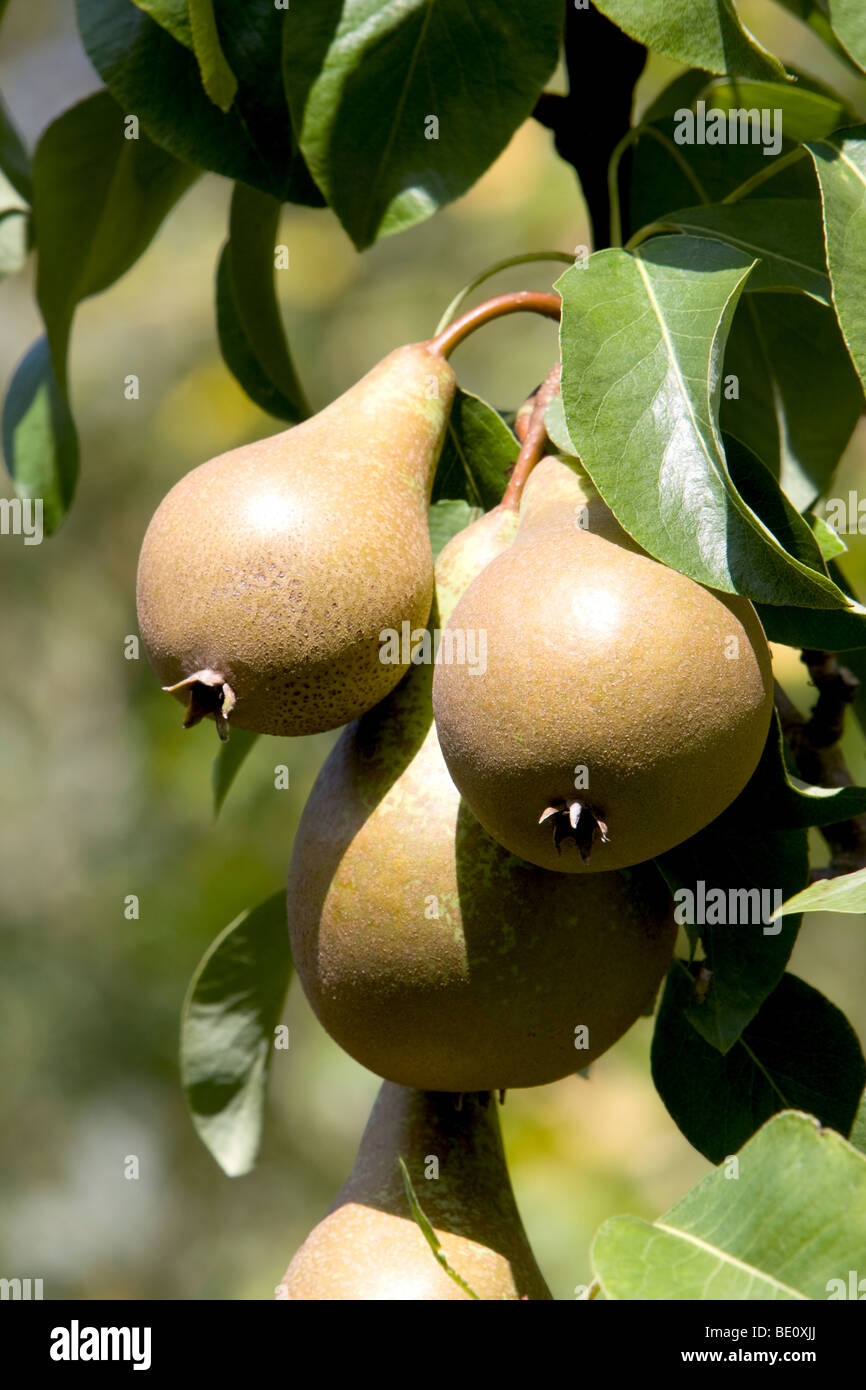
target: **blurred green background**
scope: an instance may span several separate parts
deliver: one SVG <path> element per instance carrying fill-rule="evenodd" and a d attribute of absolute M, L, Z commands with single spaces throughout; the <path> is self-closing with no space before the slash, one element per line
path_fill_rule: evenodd
<path fill-rule="evenodd" d="M 260 741 L 215 822 L 209 781 L 217 744 L 211 725 L 184 735 L 180 707 L 161 695 L 146 662 L 124 659 L 124 638 L 136 631 L 134 587 L 137 550 L 152 511 L 176 478 L 206 458 L 280 427 L 249 403 L 221 363 L 214 338 L 213 272 L 226 225 L 229 184 L 206 175 L 172 213 L 146 256 L 113 290 L 81 306 L 72 337 L 71 387 L 84 458 L 77 503 L 59 535 L 37 548 L 8 537 L 0 545 L 2 616 L 0 679 L 0 877 L 2 1066 L 0 1276 L 44 1278 L 46 1298 L 270 1298 L 292 1253 L 329 1204 L 348 1172 L 378 1081 L 342 1054 L 315 1023 L 296 983 L 287 1010 L 292 1048 L 275 1054 L 265 1139 L 257 1170 L 242 1179 L 225 1178 L 195 1136 L 180 1091 L 176 1061 L 179 1012 L 189 977 L 208 943 L 236 914 L 282 885 L 300 810 L 333 737 Z M 327 403 L 395 345 L 429 336 L 454 291 L 486 265 L 520 251 L 573 247 L 590 239 L 574 174 L 556 158 L 549 134 L 530 122 L 471 194 L 429 223 L 358 256 L 330 213 L 286 208 L 280 230 L 291 259 L 278 284 L 293 351 L 315 407 Z M 590 1238 L 606 1216 L 626 1210 L 653 1219 L 710 1169 L 679 1134 L 653 1089 L 647 1064 L 652 1022 L 644 1020 L 583 1079 L 510 1095 L 501 1116 L 517 1197 L 542 1268 L 559 1299 L 590 1279 Z M 60 111 L 100 85 L 78 43 L 71 6 L 54 0 L 35 6 L 13 0 L 0 34 L 0 88 L 31 143 Z M 556 350 L 554 326 L 529 318 L 490 327 L 454 358 L 462 383 L 502 407 L 515 408 L 544 375 Z M 829 995 L 866 1037 L 866 942 L 861 918 L 823 915 L 806 921 L 792 968 Z M 752 25 L 787 57 L 851 90 L 850 81 L 803 27 L 762 1 L 742 7 Z M 31 272 L 0 286 L 0 388 L 40 329 L 32 296 Z M 779 650 L 779 675 L 804 711 L 811 700 L 796 653 Z M 493 288 L 549 287 L 559 268 L 534 266 L 501 276 Z M 863 436 L 846 455 L 838 490 L 863 483 Z M 654 62 L 640 84 L 639 105 L 676 69 Z M 857 780 L 866 780 L 864 742 L 852 728 L 846 739 Z M 866 586 L 866 537 L 854 538 L 852 576 Z M 141 400 L 124 400 L 123 379 L 134 371 L 141 379 Z M 273 768 L 290 766 L 291 790 L 274 790 Z M 123 1178 L 126 1155 L 140 1158 L 140 1181 Z M 140 920 L 123 917 L 128 893 L 140 896 Z M 816 836 L 815 862 L 828 857 Z"/>

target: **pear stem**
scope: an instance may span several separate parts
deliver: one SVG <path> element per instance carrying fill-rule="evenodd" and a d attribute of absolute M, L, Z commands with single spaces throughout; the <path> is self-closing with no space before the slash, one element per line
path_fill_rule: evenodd
<path fill-rule="evenodd" d="M 517 291 L 497 296 L 468 311 L 431 339 L 427 345 L 429 350 L 447 359 L 452 351 L 478 328 L 496 319 L 515 312 L 533 312 L 559 321 L 561 315 L 561 298 L 556 294 L 537 291 Z"/>
<path fill-rule="evenodd" d="M 518 508 L 524 486 L 532 470 L 544 455 L 548 441 L 545 422 L 545 413 L 547 407 L 560 390 L 560 364 L 556 363 L 534 395 L 534 402 L 522 442 L 520 452 L 500 504 L 504 510 Z"/>

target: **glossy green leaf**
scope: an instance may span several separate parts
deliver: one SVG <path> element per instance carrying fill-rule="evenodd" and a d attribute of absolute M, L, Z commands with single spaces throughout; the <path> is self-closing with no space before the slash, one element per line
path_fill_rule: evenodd
<path fill-rule="evenodd" d="M 822 1129 L 811 1116 L 787 1111 L 768 1120 L 740 1151 L 735 1170 L 729 1162 L 709 1175 L 653 1224 L 630 1215 L 612 1217 L 601 1226 L 592 1245 L 593 1269 L 607 1299 L 675 1301 L 755 1301 L 824 1300 L 834 1295 L 848 1298 L 849 1269 L 862 1266 L 862 1252 L 866 1246 L 866 1159 L 839 1134 Z M 738 1348 L 720 1340 L 719 1351 L 734 1356 Z M 845 1219 L 839 1220 L 840 1194 L 844 1194 Z"/>
<path fill-rule="evenodd" d="M 275 1047 L 275 1031 L 284 1007 L 292 970 L 286 918 L 285 894 L 281 891 L 237 918 L 214 941 L 195 971 L 183 1008 L 180 1045 L 181 1078 L 195 1128 L 218 1163 L 230 1177 L 249 1172 L 255 1162 L 261 1138 L 267 1079 Z"/>
<path fill-rule="evenodd" d="M 0 169 L 25 201 L 29 202 L 32 196 L 32 173 L 30 159 L 21 137 L 4 102 L 0 96 Z"/>
<path fill-rule="evenodd" d="M 866 71 L 866 13 L 861 0 L 829 0 L 829 16 L 832 29 L 846 51 L 862 70 Z"/>
<path fill-rule="evenodd" d="M 75 427 L 63 391 L 56 380 L 47 338 L 41 337 L 30 349 L 14 373 L 3 405 L 2 432 L 4 458 L 18 495 L 23 498 L 41 499 L 43 506 L 43 526 L 45 534 L 53 533 L 62 521 L 73 494 L 78 473 L 79 452 Z"/>
<path fill-rule="evenodd" d="M 726 0 L 623 0 L 596 0 L 596 7 L 627 33 L 654 51 L 685 64 L 713 73 L 739 75 L 746 77 L 784 77 L 784 66 L 741 24 L 733 5 Z"/>
<path fill-rule="evenodd" d="M 718 1163 L 741 1147 L 763 1123 L 780 1110 L 800 1109 L 814 1115 L 823 1125 L 848 1135 L 854 1121 L 866 1077 L 866 1064 L 857 1037 L 844 1015 L 816 990 L 794 975 L 786 974 L 732 1048 L 724 1055 L 709 1045 L 693 1028 L 687 1013 L 695 998 L 695 981 L 683 962 L 676 962 L 670 971 L 656 1020 L 651 1057 L 653 1079 L 664 1104 L 686 1138 L 712 1162 Z"/>
<path fill-rule="evenodd" d="M 260 736 L 248 730 L 233 728 L 227 741 L 221 744 L 212 767 L 212 781 L 214 801 L 214 814 L 218 815 L 229 791 L 243 764 Z"/>
<path fill-rule="evenodd" d="M 249 397 L 264 410 L 293 424 L 309 416 L 309 408 L 291 357 L 276 295 L 275 247 L 281 206 L 273 197 L 238 183 L 232 197 L 229 238 L 222 251 L 217 276 L 217 321 L 219 341 L 224 360 Z"/>
<path fill-rule="evenodd" d="M 285 31 L 285 83 L 301 147 L 315 180 L 359 249 L 423 220 L 468 189 L 501 152 L 533 107 L 557 61 L 562 31 L 564 0 L 474 0 L 470 7 L 462 0 L 404 0 L 399 4 L 370 0 L 316 0 L 316 4 L 295 4 L 288 10 Z"/>
<path fill-rule="evenodd" d="M 175 156 L 272 194 L 276 198 L 320 207 L 323 202 L 297 150 L 282 83 L 281 38 L 287 12 L 268 0 L 212 0 L 224 57 L 239 86 L 230 110 L 224 114 L 204 91 L 196 55 L 129 0 L 76 0 L 79 29 L 89 57 L 124 111 L 136 114 L 148 136 Z"/>
<path fill-rule="evenodd" d="M 749 292 L 797 288 L 826 304 L 830 304 L 830 284 L 826 266 L 820 209 L 815 200 L 797 199 L 752 198 L 731 204 L 714 204 L 679 210 L 664 218 L 664 226 L 695 236 L 708 236 L 736 247 L 747 257 L 760 259 L 748 282 Z"/>
<path fill-rule="evenodd" d="M 204 89 L 211 101 L 225 113 L 230 109 L 238 88 L 237 80 L 228 63 L 222 49 L 214 13 L 213 0 L 188 0 L 189 16 L 191 25 L 194 51 L 198 62 Z"/>
<path fill-rule="evenodd" d="M 462 499 L 443 499 L 432 504 L 428 511 L 428 525 L 434 561 L 450 539 L 468 526 L 481 515 L 481 511 Z"/>
<path fill-rule="evenodd" d="M 191 50 L 193 49 L 193 36 L 189 0 L 133 0 L 134 4 L 152 18 L 176 40 Z"/>
<path fill-rule="evenodd" d="M 751 296 L 747 294 L 736 311 L 725 354 L 724 375 L 736 379 L 736 399 L 725 386 L 720 409 L 721 426 L 748 446 L 769 467 L 796 508 L 802 512 L 824 491 L 833 475 L 863 408 L 863 391 L 850 360 L 834 311 L 806 297 L 787 294 Z"/>
<path fill-rule="evenodd" d="M 816 823 L 824 804 L 801 799 L 786 774 L 780 730 L 774 720 L 759 766 L 739 798 L 706 828 L 656 861 L 675 897 L 677 919 L 689 928 L 692 939 L 700 937 L 711 976 L 703 996 L 686 1004 L 689 1022 L 710 1046 L 723 1054 L 729 1051 L 783 975 L 799 929 L 799 918 L 775 923 L 771 918 L 776 905 L 803 888 L 808 878 L 807 824 Z"/>
<path fill-rule="evenodd" d="M 562 396 L 569 435 L 593 483 L 625 528 L 650 554 L 708 586 L 771 603 L 833 608 L 846 602 L 829 579 L 790 555 L 737 492 L 729 475 L 718 423 L 724 345 L 737 301 L 753 263 L 731 247 L 702 237 L 658 236 L 640 246 L 634 255 L 615 249 L 595 253 L 585 267 L 570 269 L 556 284 L 563 297 L 562 342 Z"/>
<path fill-rule="evenodd" d="M 822 191 L 827 256 L 833 287 L 833 296 L 843 335 L 862 382 L 866 385 L 866 125 L 837 134 L 828 140 L 810 142 L 808 147 L 814 161 Z"/>
<path fill-rule="evenodd" d="M 459 388 L 456 392 L 445 441 L 434 481 L 433 500 L 461 497 L 487 511 L 500 501 L 520 448 L 519 442 L 496 410 L 474 394 Z"/>
<path fill-rule="evenodd" d="M 813 912 L 834 912 L 856 914 L 866 914 L 866 868 L 849 874 L 817 881 L 787 901 L 776 911 L 775 916 L 780 918 L 791 913 Z"/>

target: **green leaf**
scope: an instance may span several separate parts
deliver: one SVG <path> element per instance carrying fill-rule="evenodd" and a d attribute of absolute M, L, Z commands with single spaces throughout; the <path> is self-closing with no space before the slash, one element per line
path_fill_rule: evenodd
<path fill-rule="evenodd" d="M 198 62 L 204 89 L 210 99 L 226 114 L 231 107 L 238 89 L 237 80 L 228 63 L 222 49 L 214 15 L 213 0 L 188 0 L 194 51 Z"/>
<path fill-rule="evenodd" d="M 152 18 L 176 40 L 191 50 L 194 46 L 189 0 L 133 0 L 134 4 Z"/>
<path fill-rule="evenodd" d="M 711 1047 L 727 1054 L 782 977 L 799 929 L 799 919 L 777 924 L 770 921 L 776 903 L 801 889 L 808 878 L 808 844 L 805 825 L 814 823 L 826 803 L 801 797 L 789 781 L 784 762 L 781 732 L 774 719 L 759 766 L 739 798 L 709 826 L 656 861 L 675 897 L 677 918 L 687 925 L 694 916 L 692 935 L 701 938 L 710 975 L 707 991 L 686 1006 L 689 1021 Z M 718 916 L 713 904 L 720 892 L 727 909 Z"/>
<path fill-rule="evenodd" d="M 195 1128 L 218 1163 L 229 1176 L 240 1176 L 253 1168 L 260 1144 L 267 1078 L 274 1049 L 274 1033 L 283 1010 L 292 972 L 284 892 L 279 892 L 240 916 L 219 935 L 203 957 L 193 977 L 183 1008 L 180 1047 L 181 1078 Z"/>
<path fill-rule="evenodd" d="M 720 413 L 722 428 L 743 441 L 769 467 L 796 508 L 802 512 L 826 489 L 863 409 L 863 391 L 849 358 L 834 311 L 804 296 L 786 294 L 754 296 L 747 294 L 736 311 L 725 355 L 724 373 L 738 379 L 738 400 L 723 392 Z"/>
<path fill-rule="evenodd" d="M 808 148 L 814 161 L 822 192 L 827 256 L 833 287 L 834 302 L 844 338 L 861 380 L 866 386 L 866 124 L 836 135 L 827 140 L 809 142 Z"/>
<path fill-rule="evenodd" d="M 741 23 L 730 0 L 664 0 L 663 4 L 655 0 L 596 0 L 596 7 L 627 33 L 654 51 L 687 65 L 703 69 L 711 73 L 740 75 L 746 77 L 785 77 L 784 67 Z"/>
<path fill-rule="evenodd" d="M 563 297 L 562 342 L 562 395 L 568 432 L 591 479 L 624 528 L 652 555 L 702 583 L 727 592 L 740 592 L 762 602 L 832 608 L 846 603 L 833 583 L 788 553 L 739 495 L 729 475 L 718 424 L 722 355 L 734 309 L 752 265 L 737 250 L 706 238 L 684 236 L 659 236 L 640 246 L 634 256 L 615 248 L 594 254 L 585 266 L 567 271 L 556 284 Z"/>
<path fill-rule="evenodd" d="M 124 114 L 107 92 L 99 92 L 63 113 L 43 134 L 33 160 L 33 216 L 38 244 L 37 297 L 47 331 L 50 365 L 43 340 L 27 355 L 13 381 L 4 411 L 4 446 L 8 467 L 23 495 L 43 497 L 46 531 L 55 531 L 73 496 L 78 470 L 78 448 L 67 398 L 68 339 L 77 302 L 117 281 L 146 248 L 169 209 L 197 176 L 198 170 L 177 161 L 142 135 L 136 140 L 126 140 Z"/>
<path fill-rule="evenodd" d="M 462 499 L 458 500 L 442 499 L 431 505 L 428 511 L 428 525 L 434 562 L 443 548 L 451 538 L 463 530 L 481 515 L 481 511 Z"/>
<path fill-rule="evenodd" d="M 830 21 L 833 30 L 846 51 L 862 70 L 866 70 L 866 15 L 861 0 L 829 0 L 829 9 Z"/>
<path fill-rule="evenodd" d="M 653 1080 L 666 1107 L 688 1141 L 715 1164 L 737 1151 L 770 1116 L 784 1109 L 801 1109 L 815 1115 L 822 1125 L 849 1134 L 866 1078 L 866 1064 L 857 1037 L 844 1015 L 820 993 L 794 975 L 786 974 L 737 1042 L 724 1056 L 712 1047 L 692 1028 L 687 1012 L 695 998 L 695 981 L 683 962 L 677 961 L 671 968 L 657 1017 L 651 1056 Z"/>
<path fill-rule="evenodd" d="M 75 307 L 81 300 L 110 286 L 136 261 L 149 244 L 169 210 L 199 175 L 199 170 L 178 161 L 140 134 L 138 139 L 125 139 L 125 115 L 109 93 L 101 90 L 65 112 L 43 134 L 34 156 L 34 214 L 38 247 L 37 296 L 48 333 L 58 381 L 65 384 L 67 341 Z"/>
<path fill-rule="evenodd" d="M 769 1120 L 741 1150 L 735 1170 L 728 1164 L 707 1176 L 654 1224 L 632 1216 L 616 1216 L 602 1224 L 592 1245 L 593 1269 L 607 1299 L 682 1301 L 826 1300 L 828 1296 L 847 1297 L 848 1270 L 860 1266 L 866 1241 L 866 1160 L 841 1135 L 821 1129 L 812 1117 L 787 1111 Z M 846 1215 L 840 1220 L 840 1198 Z"/>
<path fill-rule="evenodd" d="M 226 364 L 251 399 L 269 413 L 295 424 L 311 413 L 291 358 L 277 299 L 275 279 L 275 248 L 281 205 L 269 195 L 238 183 L 232 196 L 229 239 L 222 251 L 217 276 L 217 325 L 221 351 Z"/>
<path fill-rule="evenodd" d="M 359 249 L 419 222 L 466 191 L 503 150 L 517 128 L 530 113 L 557 61 L 563 24 L 564 0 L 528 4 L 521 0 L 439 0 L 410 0 L 384 4 L 379 0 L 316 0 L 316 5 L 298 4 L 288 11 L 285 32 L 285 84 L 301 147 L 315 180 Z"/>
<path fill-rule="evenodd" d="M 848 551 L 848 546 L 840 534 L 823 517 L 813 515 L 810 519 L 814 534 L 826 563 L 832 560 Z"/>
<path fill-rule="evenodd" d="M 820 209 L 814 199 L 749 198 L 736 203 L 699 206 L 673 212 L 663 219 L 663 226 L 695 236 L 708 236 L 731 245 L 750 258 L 759 257 L 760 261 L 748 279 L 749 292 L 788 289 L 800 290 L 826 304 L 830 304 L 830 284 L 826 266 Z"/>
<path fill-rule="evenodd" d="M 30 349 L 17 368 L 8 389 L 3 408 L 2 433 L 5 462 L 20 497 L 38 499 L 43 502 L 43 527 L 46 534 L 54 532 L 61 523 L 73 494 L 78 473 L 78 443 L 74 424 L 63 391 L 57 382 L 46 337 L 41 337 Z"/>
<path fill-rule="evenodd" d="M 463 497 L 473 504 L 487 511 L 500 501 L 520 448 L 518 441 L 496 410 L 476 395 L 458 387 L 455 396 L 445 441 L 434 481 L 433 499 Z"/>
<path fill-rule="evenodd" d="M 775 913 L 776 919 L 792 913 L 799 913 L 813 911 L 858 914 L 866 913 L 866 868 L 849 874 L 817 881 L 785 902 Z"/>
<path fill-rule="evenodd" d="M 214 800 L 214 815 L 218 815 L 229 791 L 241 767 L 260 736 L 256 733 L 242 729 L 232 729 L 229 738 L 221 744 L 212 768 L 212 780 Z"/>
<path fill-rule="evenodd" d="M 135 113 L 150 138 L 179 158 L 250 185 L 279 199 L 317 206 L 324 204 L 297 149 L 282 83 L 281 40 L 286 11 L 276 8 L 272 0 L 212 0 L 222 49 L 239 87 L 230 111 L 223 113 L 203 90 L 198 62 L 193 52 L 128 0 L 75 0 L 79 27 L 88 56 L 125 112 Z"/>
<path fill-rule="evenodd" d="M 433 1227 L 420 1206 L 405 1162 L 402 1157 L 397 1157 L 411 1214 L 428 1244 L 434 1257 L 451 1279 L 472 1299 L 479 1300 L 479 1296 L 463 1278 L 449 1264 Z"/>
<path fill-rule="evenodd" d="M 32 173 L 30 159 L 23 142 L 1 97 L 0 98 L 0 169 L 25 201 L 29 203 L 32 196 Z"/>

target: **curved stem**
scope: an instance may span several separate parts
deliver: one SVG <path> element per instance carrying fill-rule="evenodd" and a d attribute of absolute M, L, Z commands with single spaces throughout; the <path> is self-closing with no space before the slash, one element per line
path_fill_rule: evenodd
<path fill-rule="evenodd" d="M 651 125 L 639 125 L 626 132 L 613 151 L 608 168 L 608 183 L 611 225 L 610 230 L 610 245 L 622 246 L 622 229 L 618 182 L 619 168 L 623 155 L 630 145 L 637 142 L 644 135 L 651 137 L 663 146 L 695 190 L 701 203 L 709 204 L 711 199 L 686 160 L 677 147 L 668 137 Z"/>
<path fill-rule="evenodd" d="M 498 296 L 470 310 L 431 339 L 427 345 L 429 350 L 445 358 L 461 343 L 480 327 L 508 314 L 516 312 L 533 312 L 559 321 L 561 314 L 561 298 L 553 293 L 529 291 L 519 291 Z"/>
<path fill-rule="evenodd" d="M 504 509 L 517 509 L 525 484 L 532 470 L 544 454 L 547 443 L 545 420 L 546 408 L 560 390 L 560 363 L 551 370 L 535 394 L 533 407 L 517 460 L 500 505 Z"/>
<path fill-rule="evenodd" d="M 575 257 L 567 252 L 553 250 L 548 251 L 524 253 L 501 260 L 480 274 L 467 285 L 455 296 L 442 316 L 435 331 L 437 335 L 443 331 L 468 296 L 484 282 L 502 271 L 519 265 L 544 261 L 555 261 L 571 265 Z"/>
<path fill-rule="evenodd" d="M 785 155 L 776 159 L 734 189 L 725 197 L 721 200 L 724 205 L 738 202 L 766 181 L 806 156 L 808 152 L 802 145 Z"/>

